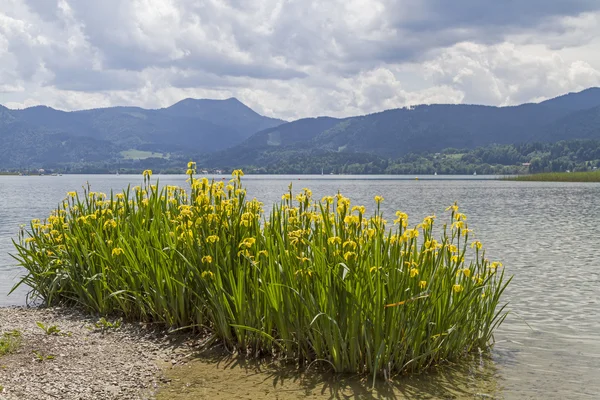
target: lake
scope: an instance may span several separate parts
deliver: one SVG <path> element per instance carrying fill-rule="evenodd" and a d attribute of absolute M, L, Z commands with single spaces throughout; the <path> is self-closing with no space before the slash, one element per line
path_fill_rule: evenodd
<path fill-rule="evenodd" d="M 489 259 L 501 261 L 513 279 L 504 296 L 512 313 L 496 332 L 496 344 L 491 353 L 491 360 L 475 366 L 481 372 L 473 374 L 462 389 L 468 398 L 481 393 L 501 398 L 597 398 L 600 388 L 600 229 L 600 183 L 564 183 L 500 181 L 483 177 L 429 177 L 357 176 L 247 176 L 243 178 L 250 197 L 255 197 L 264 202 L 267 210 L 285 192 L 290 182 L 296 190 L 309 186 L 316 198 L 340 192 L 351 198 L 354 204 L 364 204 L 372 210 L 374 194 L 385 197 L 382 207 L 390 222 L 398 209 L 410 214 L 410 224 L 417 224 L 425 215 L 436 214 L 438 225 L 447 218 L 446 207 L 456 201 L 468 218 L 469 226 L 483 243 Z M 32 218 L 44 218 L 66 195 L 67 191 L 79 189 L 89 181 L 94 191 L 120 190 L 129 184 L 138 185 L 143 181 L 141 176 L 66 175 L 62 176 L 0 176 L 0 306 L 25 304 L 25 287 L 7 298 L 8 291 L 22 272 L 8 253 L 12 251 L 11 239 L 16 237 L 20 224 L 27 224 Z M 152 176 L 164 184 L 185 185 L 185 176 Z"/>

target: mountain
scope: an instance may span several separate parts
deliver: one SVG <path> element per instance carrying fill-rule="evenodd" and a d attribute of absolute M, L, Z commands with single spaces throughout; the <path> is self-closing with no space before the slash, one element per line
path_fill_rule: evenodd
<path fill-rule="evenodd" d="M 98 170 L 108 170 L 117 166 L 127 169 L 153 168 L 181 170 L 190 159 L 197 160 L 203 168 L 228 168 L 252 167 L 257 171 L 292 171 L 320 170 L 326 166 L 339 165 L 343 166 L 366 165 L 361 171 L 381 171 L 389 161 L 403 159 L 410 164 L 411 154 L 444 153 L 450 158 L 467 150 L 488 146 L 581 139 L 600 140 L 600 88 L 592 88 L 576 93 L 570 93 L 543 102 L 504 107 L 461 104 L 420 105 L 345 118 L 317 117 L 288 122 L 262 116 L 234 98 L 223 100 L 185 99 L 169 107 L 153 110 L 136 107 L 114 107 L 68 112 L 42 106 L 13 111 L 0 105 L 0 168 L 89 165 Z"/>
<path fill-rule="evenodd" d="M 224 126 L 238 132 L 244 139 L 248 136 L 247 132 L 253 133 L 279 125 L 285 122 L 281 120 L 262 116 L 235 98 L 230 98 L 225 100 L 193 99 L 187 98 L 163 110 L 169 115 L 177 117 L 183 117 L 198 118 L 212 123 L 218 126 Z"/>
<path fill-rule="evenodd" d="M 546 142 L 573 139 L 600 139 L 600 88 L 591 88 L 578 93 L 572 93 L 539 103 L 530 103 L 517 106 L 499 107 L 460 104 L 456 105 L 436 104 L 389 110 L 368 115 L 339 119 L 330 118 L 301 120 L 288 123 L 256 133 L 238 145 L 209 157 L 203 162 L 207 166 L 227 166 L 236 167 L 247 165 L 259 167 L 273 164 L 279 161 L 282 153 L 289 156 L 295 152 L 305 154 L 342 153 L 364 153 L 392 159 L 398 158 L 410 153 L 439 152 L 448 148 L 471 149 L 492 144 L 506 144 L 536 141 Z"/>
<path fill-rule="evenodd" d="M 0 126 L 10 123 L 10 122 L 14 121 L 15 118 L 9 109 L 1 105 L 0 106 Z"/>
<path fill-rule="evenodd" d="M 583 110 L 592 108 L 598 105 L 598 100 L 600 97 L 600 88 L 596 87 L 592 87 L 576 93 L 569 93 L 541 102 L 540 104 L 558 109 L 562 109 L 566 110 L 575 111 Z"/>
<path fill-rule="evenodd" d="M 564 117 L 559 119 L 550 127 L 539 135 L 538 139 L 555 142 L 561 140 L 568 140 L 573 138 L 582 139 L 600 139 L 600 105 L 592 108 L 574 112 Z"/>
<path fill-rule="evenodd" d="M 227 148 L 242 141 L 257 131 L 279 125 L 285 121 L 262 116 L 234 98 L 224 100 L 204 100 L 186 99 L 167 108 L 152 110 L 135 107 L 115 107 L 67 112 L 58 110 L 45 106 L 32 107 L 21 110 L 11 110 L 0 105 L 0 126 L 2 126 L 2 135 L 27 136 L 36 139 L 36 143 L 45 143 L 51 148 L 58 148 L 58 142 L 78 146 L 87 143 L 94 146 L 89 150 L 95 153 L 82 158 L 88 161 L 96 160 L 100 156 L 108 161 L 120 158 L 121 151 L 137 155 L 140 151 L 160 154 L 175 153 L 182 155 L 191 152 L 211 152 Z M 28 149 L 17 145 L 11 141 L 0 144 L 0 154 L 16 153 L 20 155 L 22 162 L 16 164 L 13 157 L 0 159 L 0 167 L 9 167 L 38 160 L 38 165 L 50 161 L 51 157 L 32 148 Z M 106 158 L 106 151 L 110 151 L 110 157 Z M 67 157 L 64 162 L 74 161 Z M 84 154 L 76 150 L 79 155 Z"/>
<path fill-rule="evenodd" d="M 109 142 L 89 137 L 81 137 L 73 136 L 63 133 L 43 133 L 20 121 L 16 121 L 9 123 L 0 123 L 0 167 L 26 169 L 55 165 L 62 165 L 66 163 L 82 163 L 116 161 L 117 150 L 113 144 Z"/>

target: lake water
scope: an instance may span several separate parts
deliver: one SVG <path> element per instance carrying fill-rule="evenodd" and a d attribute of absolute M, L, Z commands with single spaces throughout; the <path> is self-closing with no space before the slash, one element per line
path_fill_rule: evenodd
<path fill-rule="evenodd" d="M 483 242 L 489 259 L 502 261 L 506 269 L 514 278 L 504 296 L 512 313 L 496 333 L 496 344 L 491 353 L 491 360 L 477 366 L 482 372 L 471 376 L 474 381 L 462 388 L 467 398 L 481 393 L 500 398 L 541 398 L 571 399 L 600 398 L 600 184 L 515 182 L 492 180 L 480 176 L 461 179 L 440 177 L 422 177 L 418 181 L 411 177 L 295 176 L 245 176 L 244 180 L 250 196 L 262 200 L 267 208 L 285 192 L 291 181 L 297 190 L 310 187 L 316 197 L 335 194 L 339 190 L 356 204 L 373 205 L 373 195 L 383 195 L 383 211 L 391 221 L 396 210 L 407 212 L 415 224 L 427 215 L 437 214 L 439 223 L 445 216 L 445 208 L 457 200 L 477 238 Z M 44 218 L 65 196 L 67 191 L 79 189 L 89 180 L 94 191 L 110 191 L 141 183 L 141 176 L 98 176 L 65 175 L 57 177 L 30 177 L 0 176 L 0 306 L 21 305 L 25 302 L 25 289 L 6 296 L 21 271 L 8 253 L 12 251 L 11 238 L 15 238 L 21 224 L 27 224 L 31 218 Z M 161 184 L 185 185 L 185 176 L 159 176 Z"/>

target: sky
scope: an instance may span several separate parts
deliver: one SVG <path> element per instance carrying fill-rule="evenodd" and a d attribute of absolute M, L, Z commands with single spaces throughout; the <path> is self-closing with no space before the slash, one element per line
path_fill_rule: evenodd
<path fill-rule="evenodd" d="M 235 97 L 261 114 L 288 120 L 321 115 L 344 117 L 418 104 L 451 103 L 510 105 L 542 100 L 600 84 L 600 0 L 92 0 L 0 0 L 0 103 L 12 109 L 44 104 L 64 111 L 124 105 L 161 109 L 187 97 L 221 99 Z"/>

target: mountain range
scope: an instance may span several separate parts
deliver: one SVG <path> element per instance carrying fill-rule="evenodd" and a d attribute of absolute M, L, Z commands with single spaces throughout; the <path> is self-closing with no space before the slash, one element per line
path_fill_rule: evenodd
<path fill-rule="evenodd" d="M 0 167 L 43 166 L 47 164 L 102 161 L 117 162 L 121 159 L 131 157 L 145 158 L 149 155 L 169 156 L 170 154 L 183 155 L 193 152 L 211 152 L 221 150 L 239 143 L 256 132 L 281 124 L 285 121 L 260 115 L 235 98 L 223 100 L 186 99 L 166 108 L 153 110 L 136 107 L 113 107 L 67 112 L 44 106 L 37 106 L 14 111 L 0 105 Z"/>
<path fill-rule="evenodd" d="M 324 117 L 303 119 L 280 125 L 257 133 L 236 146 L 210 156 L 206 161 L 206 165 L 232 166 L 230 159 L 241 165 L 268 166 L 281 161 L 281 155 L 300 152 L 305 154 L 348 153 L 366 153 L 392 159 L 398 158 L 410 153 L 437 152 L 450 148 L 471 149 L 487 145 L 538 142 L 551 142 L 574 139 L 600 139 L 600 88 L 591 88 L 578 93 L 571 93 L 539 103 L 530 103 L 517 106 L 501 107 L 474 105 L 435 104 L 395 109 L 367 115 L 340 119 Z"/>
<path fill-rule="evenodd" d="M 300 155 L 332 158 L 344 163 L 359 154 L 394 159 L 413 153 L 438 152 L 448 148 L 469 149 L 495 144 L 542 142 L 576 139 L 600 139 L 600 88 L 591 88 L 577 93 L 570 93 L 543 102 L 503 107 L 457 104 L 433 104 L 394 109 L 366 115 L 344 118 L 307 118 L 289 122 L 260 115 L 235 98 L 225 100 L 185 99 L 167 108 L 152 110 L 135 107 L 114 107 L 68 112 L 40 106 L 15 111 L 0 105 L 0 168 L 14 168 L 54 166 L 91 163 L 130 165 L 136 159 L 140 167 L 145 161 L 161 166 L 182 167 L 188 159 L 195 159 L 206 168 L 266 167 Z"/>

